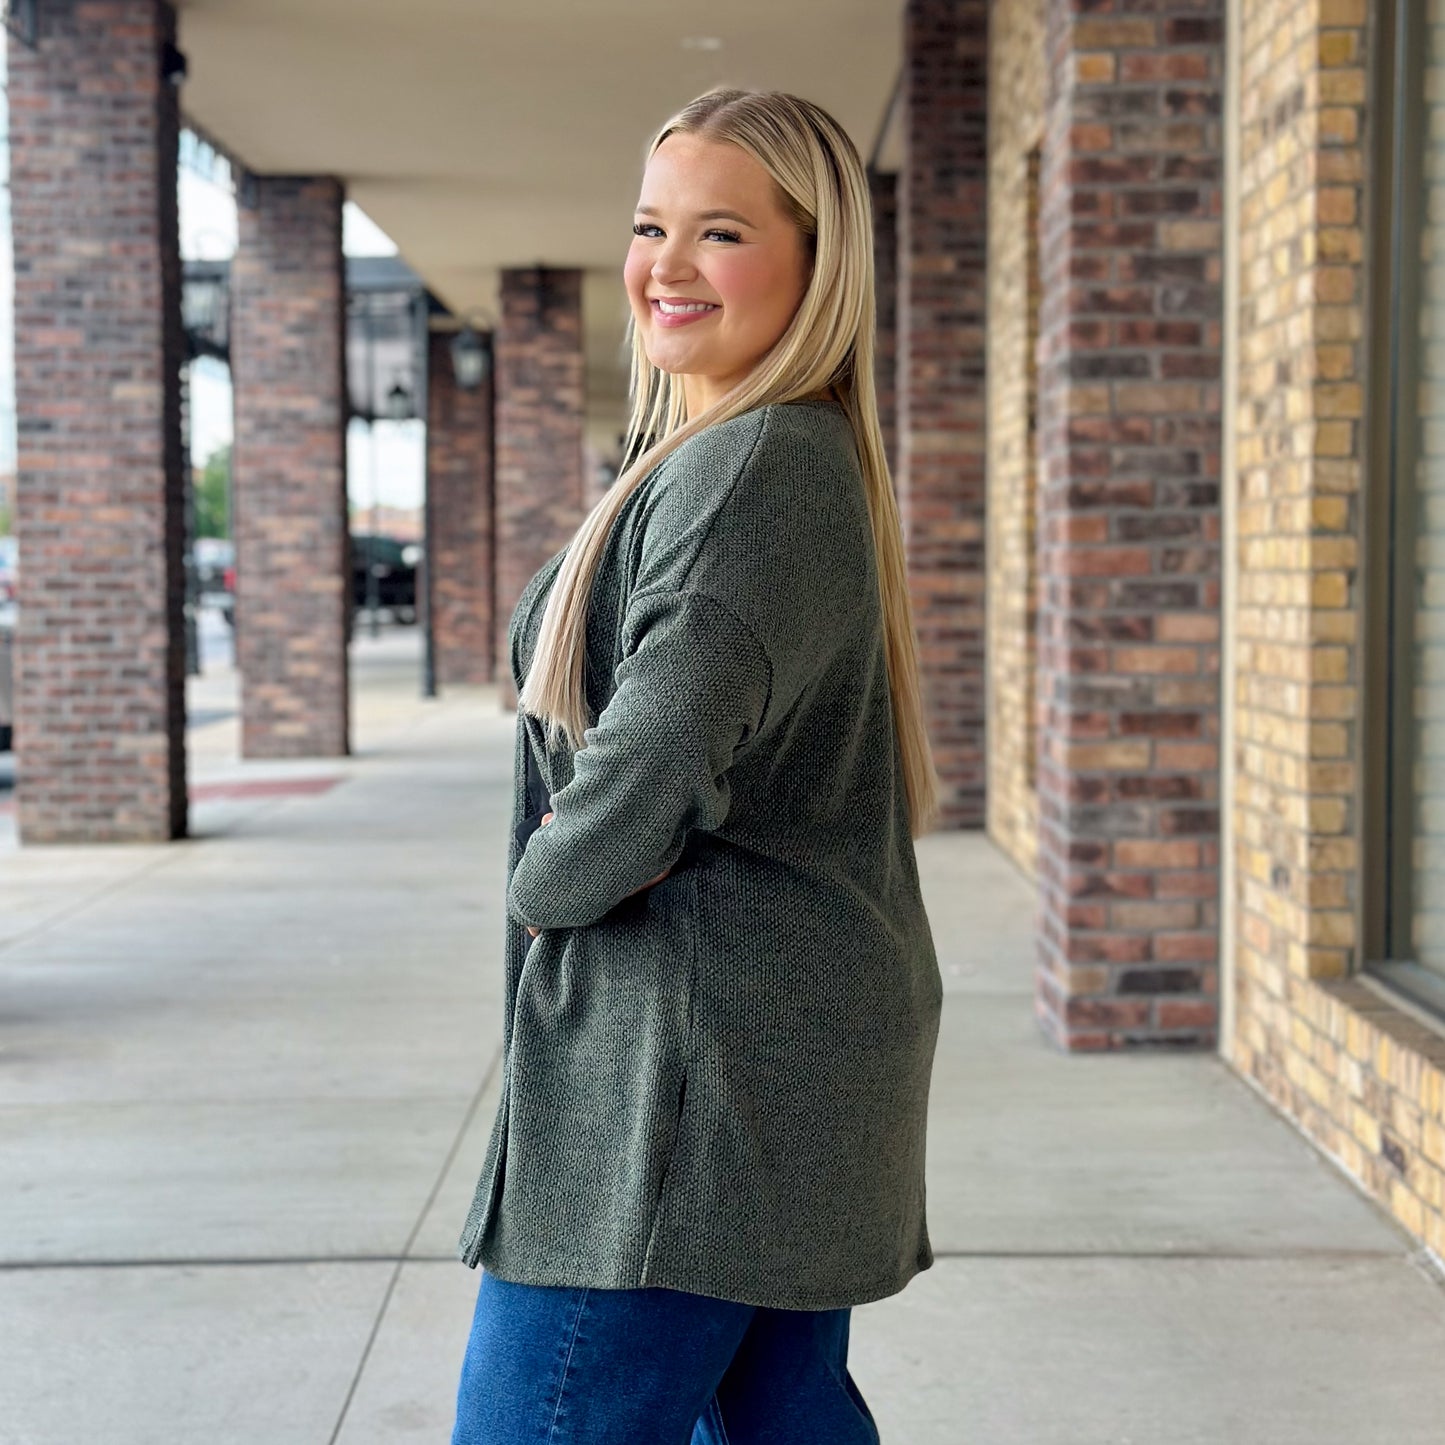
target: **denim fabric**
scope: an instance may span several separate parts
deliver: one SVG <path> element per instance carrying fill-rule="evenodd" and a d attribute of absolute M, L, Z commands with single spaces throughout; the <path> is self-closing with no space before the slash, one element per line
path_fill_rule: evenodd
<path fill-rule="evenodd" d="M 846 1366 L 851 1309 L 796 1311 L 753 1306 L 665 1288 L 611 1289 L 520 1284 L 501 1280 L 484 1270 L 461 1375 L 452 1445 L 879 1445 L 878 1428 Z"/>

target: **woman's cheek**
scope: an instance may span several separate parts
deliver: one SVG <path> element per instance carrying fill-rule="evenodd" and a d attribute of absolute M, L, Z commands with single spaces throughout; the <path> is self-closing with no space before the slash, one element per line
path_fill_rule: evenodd
<path fill-rule="evenodd" d="M 731 257 L 716 257 L 704 273 L 704 279 L 725 307 L 735 307 L 739 313 L 751 308 L 760 292 L 766 289 L 760 282 L 757 265 L 750 258 L 740 255 Z"/>
<path fill-rule="evenodd" d="M 630 300 L 639 312 L 646 310 L 646 282 L 651 267 L 635 242 L 630 247 L 624 263 L 623 273 L 624 285 Z"/>
<path fill-rule="evenodd" d="M 785 327 L 792 308 L 787 305 L 789 280 L 782 268 L 769 264 L 755 252 L 730 259 L 715 281 L 716 289 L 726 305 L 732 305 L 734 321 L 743 322 L 751 338 L 765 347 L 771 344 Z"/>

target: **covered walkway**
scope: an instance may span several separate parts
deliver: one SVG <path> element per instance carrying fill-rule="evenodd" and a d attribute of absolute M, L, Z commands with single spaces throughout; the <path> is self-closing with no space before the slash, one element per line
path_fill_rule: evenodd
<path fill-rule="evenodd" d="M 335 759 L 237 763 L 232 672 L 191 680 L 193 837 L 181 844 L 23 848 L 0 836 L 0 1331 L 4 1360 L 0 1443 L 101 1440 L 107 1445 L 396 1445 L 443 1440 L 477 1280 L 452 1254 L 495 1108 L 500 1025 L 502 889 L 513 720 L 490 687 L 451 688 L 443 702 L 416 697 L 416 638 L 393 633 L 353 644 L 354 755 Z M 948 992 L 934 1082 L 928 1192 L 937 1263 L 901 1295 L 855 1311 L 850 1364 L 891 1445 L 1291 1445 L 1438 1445 L 1445 1408 L 1445 1291 L 1402 1232 L 1212 1053 L 1063 1056 L 1032 1021 L 1033 890 L 980 834 L 950 832 L 920 842 L 928 902 Z"/>

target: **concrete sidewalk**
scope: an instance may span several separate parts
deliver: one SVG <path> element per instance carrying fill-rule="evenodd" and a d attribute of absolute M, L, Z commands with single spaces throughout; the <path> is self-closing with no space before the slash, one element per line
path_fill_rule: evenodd
<path fill-rule="evenodd" d="M 489 689 L 419 700 L 414 635 L 356 640 L 357 752 L 351 760 L 237 764 L 230 673 L 193 682 L 194 839 L 166 847 L 15 849 L 12 823 L 0 814 L 0 1445 L 397 1445 L 448 1439 L 456 1378 L 478 1280 L 452 1254 L 495 1110 L 501 1010 L 498 948 L 513 725 Z M 1213 1056 L 1062 1057 L 1044 1042 L 1030 1017 L 1031 890 L 978 835 L 925 838 L 919 854 L 949 995 L 934 1074 L 928 1208 L 938 1262 L 896 1297 L 855 1310 L 850 1365 L 891 1445 L 1440 1445 L 1445 1432 L 1445 1292 L 1397 1229 Z"/>

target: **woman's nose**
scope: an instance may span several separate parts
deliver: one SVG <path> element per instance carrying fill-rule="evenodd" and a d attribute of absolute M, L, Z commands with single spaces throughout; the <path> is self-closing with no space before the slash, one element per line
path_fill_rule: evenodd
<path fill-rule="evenodd" d="M 653 279 L 660 283 L 664 283 L 671 279 L 680 279 L 695 275 L 695 268 L 683 243 L 668 242 L 663 245 L 656 256 L 652 270 Z"/>

